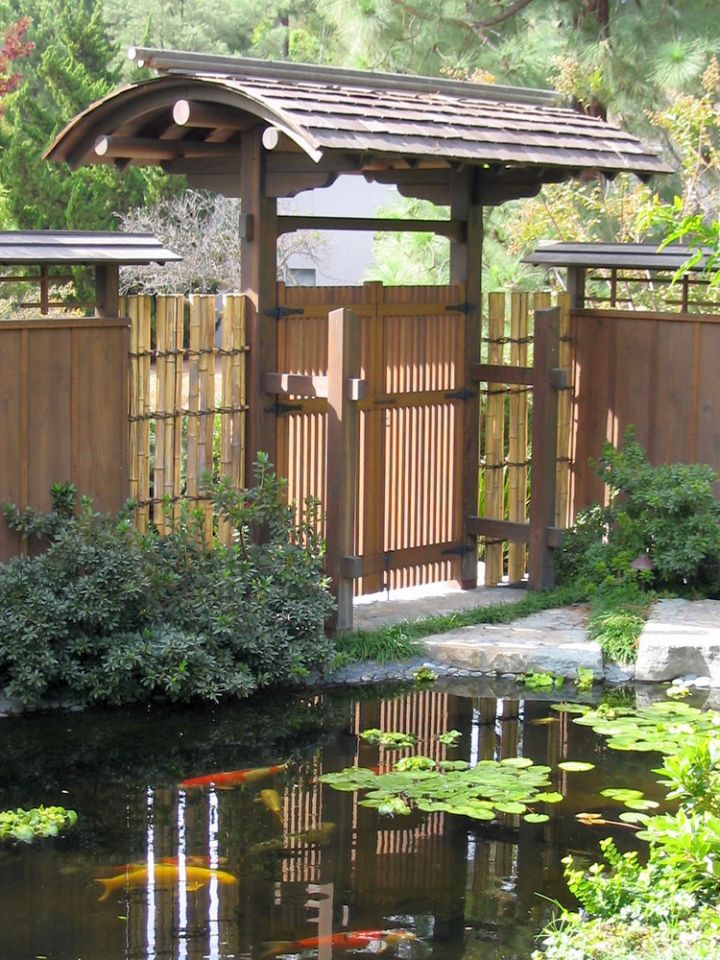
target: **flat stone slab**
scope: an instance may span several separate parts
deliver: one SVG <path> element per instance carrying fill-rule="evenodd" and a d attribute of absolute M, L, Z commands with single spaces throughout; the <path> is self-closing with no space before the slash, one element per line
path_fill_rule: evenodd
<path fill-rule="evenodd" d="M 640 636 L 635 678 L 639 681 L 659 682 L 692 675 L 710 678 L 711 687 L 720 687 L 720 600 L 705 600 L 693 601 L 681 599 L 656 601 Z"/>
<path fill-rule="evenodd" d="M 603 659 L 600 644 L 589 640 L 585 629 L 586 609 L 582 607 L 571 607 L 541 612 L 505 625 L 479 625 L 466 627 L 426 638 L 421 642 L 426 656 L 435 661 L 470 670 L 499 674 L 524 674 L 534 672 L 545 672 L 569 678 L 577 677 L 579 667 L 591 669 L 596 678 L 603 677 Z"/>
<path fill-rule="evenodd" d="M 405 621 L 409 622 L 434 616 L 449 614 L 464 610 L 516 601 L 527 597 L 525 589 L 505 586 L 493 587 L 480 586 L 472 590 L 463 590 L 451 583 L 443 583 L 390 591 L 389 597 L 382 594 L 356 599 L 353 608 L 353 625 L 355 629 L 373 629 Z"/>

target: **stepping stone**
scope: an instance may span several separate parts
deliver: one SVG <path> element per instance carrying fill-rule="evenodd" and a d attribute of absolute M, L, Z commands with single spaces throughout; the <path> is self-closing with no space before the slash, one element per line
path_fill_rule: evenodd
<path fill-rule="evenodd" d="M 672 599 L 656 601 L 640 636 L 635 678 L 639 681 L 665 681 L 689 675 L 710 678 L 710 685 L 720 688 L 720 601 Z"/>

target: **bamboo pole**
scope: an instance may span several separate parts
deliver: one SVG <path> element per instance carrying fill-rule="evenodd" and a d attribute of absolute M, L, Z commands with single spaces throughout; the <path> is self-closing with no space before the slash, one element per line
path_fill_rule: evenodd
<path fill-rule="evenodd" d="M 509 402 L 509 431 L 508 470 L 509 480 L 508 517 L 511 522 L 527 522 L 528 442 L 528 395 L 526 387 L 511 387 Z M 510 361 L 512 366 L 528 366 L 528 335 L 529 323 L 527 294 L 514 291 L 511 295 L 511 350 Z M 508 548 L 508 577 L 511 583 L 520 582 L 525 575 L 527 560 L 527 550 L 524 544 L 510 542 Z"/>
<path fill-rule="evenodd" d="M 170 367 L 167 354 L 169 338 L 168 333 L 168 314 L 166 297 L 158 296 L 156 300 L 156 342 L 157 346 L 156 373 L 156 398 L 155 407 L 157 415 L 155 422 L 154 490 L 155 503 L 153 505 L 152 516 L 155 527 L 162 535 L 167 532 L 165 513 L 160 498 L 164 496 L 166 480 L 165 441 L 168 422 L 164 415 L 170 410 L 166 407 L 166 384 L 170 374 Z"/>
<path fill-rule="evenodd" d="M 183 296 L 177 296 L 177 301 L 174 346 L 176 360 L 173 409 L 175 414 L 174 419 L 173 458 L 174 462 L 171 494 L 173 499 L 174 508 L 173 513 L 173 520 L 175 528 L 179 525 L 182 509 L 180 499 L 183 487 L 183 467 L 186 461 L 186 447 L 183 435 L 183 429 L 186 424 L 186 419 L 183 413 L 184 405 L 184 396 L 183 385 L 185 365 L 184 358 L 184 334 L 185 300 Z"/>
<path fill-rule="evenodd" d="M 140 496 L 140 462 L 139 458 L 140 442 L 140 385 L 139 348 L 139 306 L 138 297 L 132 296 L 127 299 L 125 310 L 130 322 L 129 392 L 129 447 L 128 451 L 129 469 L 129 498 L 137 502 Z"/>
<path fill-rule="evenodd" d="M 558 392 L 558 415 L 556 505 L 556 525 L 564 527 L 569 523 L 570 457 L 570 435 L 572 390 L 564 389 Z M 560 311 L 560 323 L 559 366 L 571 372 L 572 364 L 572 344 L 570 340 L 570 299 L 568 294 L 560 294 L 557 300 Z"/>
<path fill-rule="evenodd" d="M 201 409 L 209 412 L 200 417 L 200 477 L 214 474 L 214 434 L 216 401 L 215 388 L 215 313 L 216 307 L 214 295 L 204 295 L 200 298 L 202 315 L 201 398 Z M 213 535 L 213 507 L 211 499 L 204 499 L 202 503 L 204 519 L 204 534 L 206 543 L 210 543 Z"/>
<path fill-rule="evenodd" d="M 191 296 L 190 303 L 189 353 L 188 362 L 188 406 L 186 456 L 186 493 L 191 502 L 190 509 L 196 509 L 199 484 L 199 445 L 200 435 L 198 414 L 200 399 L 200 356 L 202 329 L 202 317 L 197 297 Z"/>
<path fill-rule="evenodd" d="M 139 333 L 138 340 L 139 366 L 139 382 L 138 401 L 139 415 L 144 419 L 140 420 L 138 456 L 138 497 L 140 505 L 137 512 L 137 528 L 144 533 L 147 529 L 149 517 L 150 477 L 150 416 L 152 409 L 150 393 L 151 349 L 151 317 L 152 297 L 142 295 L 138 300 Z"/>
<path fill-rule="evenodd" d="M 232 482 L 233 450 L 233 416 L 231 412 L 233 387 L 232 370 L 235 357 L 233 353 L 233 338 L 232 309 L 227 297 L 224 297 L 221 325 L 221 404 L 222 412 L 220 416 L 220 476 Z M 228 521 L 221 518 L 218 522 L 218 542 L 229 546 L 232 541 L 232 529 Z"/>
<path fill-rule="evenodd" d="M 246 352 L 241 352 L 246 346 L 246 316 L 247 300 L 245 296 L 233 294 L 224 297 L 224 308 L 227 313 L 231 330 L 231 347 L 233 351 L 230 370 L 231 384 L 230 392 L 231 406 L 235 409 L 230 418 L 231 430 L 231 456 L 230 477 L 233 485 L 237 490 L 246 487 L 245 466 L 246 413 L 237 409 L 246 405 Z"/>
<path fill-rule="evenodd" d="M 503 385 L 489 383 L 486 408 L 485 447 L 485 517 L 504 519 L 504 422 L 506 389 Z M 488 300 L 488 364 L 503 364 L 503 343 L 505 316 L 505 293 L 490 293 Z M 485 585 L 495 585 L 503 578 L 503 543 L 485 543 Z"/>

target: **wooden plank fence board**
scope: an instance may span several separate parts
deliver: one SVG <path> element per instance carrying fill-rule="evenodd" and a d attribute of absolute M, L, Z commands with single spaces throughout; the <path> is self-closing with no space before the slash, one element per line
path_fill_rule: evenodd
<path fill-rule="evenodd" d="M 505 405 L 507 394 L 507 387 L 500 383 L 488 383 L 485 424 L 485 454 L 483 462 L 485 477 L 484 517 L 504 519 L 505 442 Z M 505 337 L 505 293 L 490 293 L 488 299 L 488 364 L 499 366 L 503 364 Z M 484 555 L 486 586 L 494 586 L 503 578 L 503 543 L 486 541 Z"/>
<path fill-rule="evenodd" d="M 527 522 L 528 446 L 528 391 L 519 386 L 510 389 L 508 427 L 509 435 L 508 458 L 508 520 L 521 524 Z M 510 327 L 510 362 L 513 366 L 526 367 L 528 362 L 529 346 L 529 302 L 527 293 L 513 292 L 511 296 Z M 527 552 L 523 544 L 511 541 L 508 546 L 508 578 L 511 583 L 520 582 L 526 574 Z"/>

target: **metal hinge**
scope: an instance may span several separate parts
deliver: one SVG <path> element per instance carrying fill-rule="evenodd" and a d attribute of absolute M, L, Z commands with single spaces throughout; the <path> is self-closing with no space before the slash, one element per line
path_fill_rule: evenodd
<path fill-rule="evenodd" d="M 264 310 L 263 313 L 266 316 L 273 317 L 276 319 L 281 319 L 288 316 L 301 315 L 305 312 L 303 307 L 293 308 L 282 306 L 276 306 L 278 307 Z"/>
<path fill-rule="evenodd" d="M 445 308 L 446 312 L 457 313 L 461 313 L 468 314 L 472 308 L 472 306 L 469 302 L 465 301 L 465 302 L 446 305 Z"/>
<path fill-rule="evenodd" d="M 477 396 L 476 392 L 467 388 L 463 388 L 456 391 L 444 393 L 444 399 L 453 399 L 468 400 Z"/>
<path fill-rule="evenodd" d="M 461 557 L 476 551 L 476 547 L 469 545 L 461 545 L 442 550 L 441 555 L 453 555 Z"/>
<path fill-rule="evenodd" d="M 295 404 L 285 403 L 278 401 L 265 407 L 264 410 L 267 413 L 272 413 L 276 415 L 281 415 L 296 411 L 300 411 L 304 408 L 302 403 Z"/>

